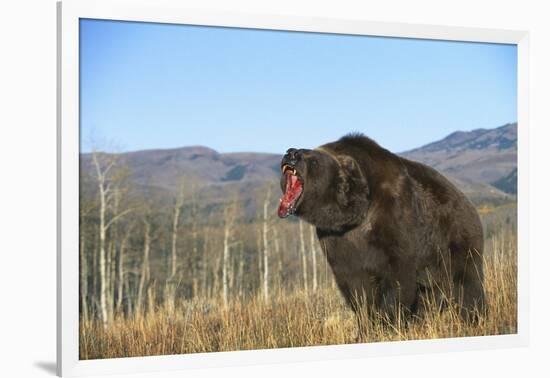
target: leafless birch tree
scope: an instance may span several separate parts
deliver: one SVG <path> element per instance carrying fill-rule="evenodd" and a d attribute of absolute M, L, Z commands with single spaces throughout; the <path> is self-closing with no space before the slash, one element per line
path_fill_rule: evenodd
<path fill-rule="evenodd" d="M 125 253 L 129 237 L 130 237 L 132 226 L 128 225 L 120 243 L 118 254 L 117 265 L 116 270 L 117 268 L 117 298 L 115 306 L 115 312 L 122 312 L 122 307 L 124 295 L 124 287 L 125 273 L 124 269 L 125 259 Z"/>
<path fill-rule="evenodd" d="M 87 246 L 88 230 L 87 217 L 94 209 L 94 205 L 90 201 L 86 201 L 84 198 L 80 198 L 79 225 L 79 263 L 80 267 L 79 284 L 79 290 L 81 314 L 84 321 L 87 321 L 89 317 L 88 304 L 88 261 L 87 254 L 88 250 Z"/>
<path fill-rule="evenodd" d="M 171 254 L 170 273 L 167 279 L 165 287 L 165 295 L 164 300 L 167 307 L 168 311 L 172 312 L 175 307 L 175 299 L 177 287 L 177 273 L 178 269 L 177 260 L 178 255 L 177 246 L 180 214 L 184 201 L 184 185 L 183 180 L 181 180 L 178 193 L 174 203 L 171 236 Z"/>
<path fill-rule="evenodd" d="M 150 275 L 150 266 L 149 262 L 151 243 L 151 226 L 150 222 L 147 218 L 143 218 L 143 223 L 144 227 L 143 252 L 141 266 L 141 271 L 138 289 L 136 304 L 135 308 L 136 312 L 141 312 L 143 308 L 143 303 L 145 294 L 146 286 L 148 286 Z"/>
<path fill-rule="evenodd" d="M 316 291 L 317 289 L 318 284 L 317 279 L 317 260 L 316 258 L 317 252 L 315 240 L 316 240 L 315 235 L 315 227 L 311 226 L 309 226 L 310 232 L 310 246 L 312 265 L 312 287 L 313 291 Z"/>
<path fill-rule="evenodd" d="M 307 293 L 308 291 L 308 282 L 307 261 L 307 257 L 304 238 L 304 230 L 303 221 L 299 219 L 299 224 L 300 246 L 300 253 L 302 258 L 303 278 L 304 291 Z"/>
<path fill-rule="evenodd" d="M 268 238 L 269 228 L 269 216 L 268 209 L 271 197 L 271 186 L 268 186 L 267 193 L 263 205 L 263 215 L 262 230 L 263 252 L 263 287 L 264 301 L 267 303 L 269 300 L 269 284 L 270 280 L 269 276 L 270 272 L 269 269 L 270 247 Z"/>
<path fill-rule="evenodd" d="M 197 297 L 199 293 L 199 283 L 201 279 L 201 271 L 203 271 L 203 256 L 199 255 L 198 244 L 198 215 L 198 206 L 195 192 L 197 188 L 193 187 L 191 197 L 191 220 L 192 224 L 191 229 L 191 241 L 192 245 L 191 252 L 192 263 L 191 261 L 192 273 L 192 296 Z"/>
<path fill-rule="evenodd" d="M 229 299 L 230 271 L 231 267 L 230 254 L 232 246 L 233 246 L 235 237 L 234 232 L 236 218 L 237 206 L 236 200 L 234 200 L 224 208 L 224 225 L 223 248 L 222 271 L 223 299 L 224 305 L 227 307 Z"/>
<path fill-rule="evenodd" d="M 112 170 L 116 163 L 116 157 L 112 155 L 102 154 L 94 151 L 92 154 L 92 159 L 95 170 L 99 199 L 99 254 L 98 258 L 99 272 L 99 301 L 100 319 L 106 329 L 112 317 L 112 311 L 109 311 L 108 300 L 108 291 L 111 284 L 108 279 L 108 274 L 107 270 L 111 268 L 107 264 L 107 242 L 106 238 L 108 229 L 121 217 L 128 213 L 130 209 L 118 213 L 109 217 L 108 211 L 113 202 L 114 196 L 113 186 L 115 185 L 113 178 Z"/>

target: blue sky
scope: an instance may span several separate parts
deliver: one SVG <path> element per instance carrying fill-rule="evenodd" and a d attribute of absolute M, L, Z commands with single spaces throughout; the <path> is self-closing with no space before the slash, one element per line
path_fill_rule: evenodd
<path fill-rule="evenodd" d="M 441 138 L 455 131 L 496 127 L 517 120 L 517 50 L 515 45 L 506 45 L 273 31 L 92 20 L 80 20 L 80 78 L 81 152 L 97 149 L 121 152 L 146 149 L 204 145 L 222 152 L 245 151 L 282 153 L 289 147 L 311 148 L 336 139 L 349 132 L 360 131 L 373 138 L 386 148 L 398 152 L 414 148 Z"/>

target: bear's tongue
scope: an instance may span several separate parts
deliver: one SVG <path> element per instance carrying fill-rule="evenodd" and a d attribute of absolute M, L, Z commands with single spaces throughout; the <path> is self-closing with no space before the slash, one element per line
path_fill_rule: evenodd
<path fill-rule="evenodd" d="M 280 204 L 278 210 L 278 215 L 280 218 L 284 218 L 291 214 L 294 210 L 293 206 L 298 198 L 302 192 L 302 185 L 297 176 L 292 174 L 289 170 L 285 173 L 286 179 L 286 186 L 285 191 L 283 195 L 280 200 Z"/>

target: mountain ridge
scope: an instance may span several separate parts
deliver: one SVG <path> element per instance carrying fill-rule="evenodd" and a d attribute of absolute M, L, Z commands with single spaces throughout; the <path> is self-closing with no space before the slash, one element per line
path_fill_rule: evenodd
<path fill-rule="evenodd" d="M 155 187 L 169 193 L 175 193 L 182 178 L 193 181 L 197 185 L 208 188 L 212 195 L 221 195 L 230 188 L 242 192 L 247 192 L 258 185 L 249 185 L 253 183 L 278 182 L 281 154 L 254 152 L 232 152 L 222 153 L 205 146 L 183 146 L 185 147 L 133 151 L 116 154 L 99 153 L 118 157 L 120 164 L 128 167 L 134 182 L 141 187 Z M 480 129 L 454 132 L 442 139 L 399 154 L 408 159 L 415 160 L 433 167 L 449 178 L 475 202 L 500 202 L 509 200 L 515 192 L 517 177 L 513 173 L 517 166 L 517 123 L 511 123 L 492 129 Z M 91 153 L 82 153 L 81 158 L 81 166 L 84 172 L 90 172 L 92 162 Z"/>
<path fill-rule="evenodd" d="M 412 150 L 399 154 L 406 158 L 424 163 L 447 175 L 463 180 L 470 180 L 491 185 L 517 169 L 517 123 L 509 123 L 493 129 L 478 129 L 467 132 L 460 131 L 452 133 L 442 139 Z M 512 186 L 505 186 L 500 189 L 510 190 L 510 194 L 515 194 Z"/>

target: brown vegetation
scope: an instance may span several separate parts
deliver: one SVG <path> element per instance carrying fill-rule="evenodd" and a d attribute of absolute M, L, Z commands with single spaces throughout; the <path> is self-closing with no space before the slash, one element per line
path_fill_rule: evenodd
<path fill-rule="evenodd" d="M 120 313 L 114 317 L 109 327 L 105 329 L 100 319 L 81 319 L 80 340 L 80 359 L 89 359 L 205 352 L 340 344 L 355 342 L 355 321 L 352 313 L 344 304 L 339 293 L 331 283 L 327 275 L 316 291 L 306 293 L 302 288 L 293 290 L 282 288 L 273 291 L 267 304 L 261 292 L 251 296 L 236 296 L 230 300 L 228 306 L 224 306 L 222 293 L 201 299 L 197 297 L 177 302 L 176 309 L 172 312 L 162 303 L 151 306 L 145 312 L 137 312 L 130 316 Z M 370 324 L 367 335 L 369 342 L 470 336 L 508 334 L 516 333 L 517 303 L 516 279 L 517 275 L 517 251 L 515 233 L 512 228 L 503 227 L 499 233 L 486 240 L 485 269 L 485 285 L 489 313 L 474 325 L 464 323 L 453 306 L 440 310 L 431 306 L 426 314 L 407 323 L 403 322 L 391 326 L 381 318 Z"/>

